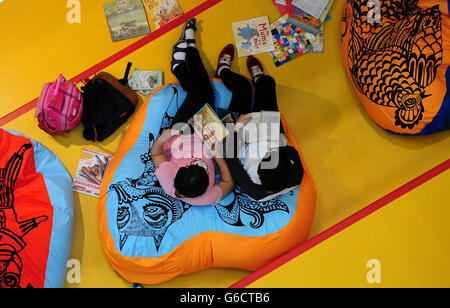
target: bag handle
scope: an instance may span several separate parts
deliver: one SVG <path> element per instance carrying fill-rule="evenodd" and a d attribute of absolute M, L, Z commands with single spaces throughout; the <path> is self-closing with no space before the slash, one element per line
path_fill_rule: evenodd
<path fill-rule="evenodd" d="M 62 74 L 59 74 L 56 84 L 56 85 L 53 86 L 53 95 L 51 99 L 50 104 L 51 106 L 58 110 L 61 110 L 63 102 L 63 100 L 62 100 L 58 102 L 56 99 L 60 89 L 61 83 L 62 83 L 64 78 Z"/>
<path fill-rule="evenodd" d="M 132 62 L 128 62 L 124 76 L 124 78 L 118 81 L 121 83 L 121 84 L 125 86 L 128 85 L 128 79 L 131 67 L 132 67 Z"/>
<path fill-rule="evenodd" d="M 51 100 L 53 102 L 55 98 L 56 98 L 59 91 L 60 85 L 63 79 L 63 75 L 61 74 L 59 74 L 57 81 L 56 86 L 53 87 L 54 93 L 53 91 L 53 96 Z"/>

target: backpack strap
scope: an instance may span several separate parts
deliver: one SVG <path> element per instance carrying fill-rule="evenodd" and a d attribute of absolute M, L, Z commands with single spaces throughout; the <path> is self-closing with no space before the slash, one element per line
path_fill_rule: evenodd
<path fill-rule="evenodd" d="M 119 81 L 122 85 L 127 86 L 128 84 L 128 79 L 131 67 L 132 67 L 132 63 L 130 62 L 128 62 L 125 73 L 123 79 L 120 79 Z"/>

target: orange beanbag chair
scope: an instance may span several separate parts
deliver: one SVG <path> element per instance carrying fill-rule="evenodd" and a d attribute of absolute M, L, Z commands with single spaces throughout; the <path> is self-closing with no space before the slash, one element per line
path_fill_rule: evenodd
<path fill-rule="evenodd" d="M 313 180 L 303 160 L 303 165 L 305 170 L 302 182 L 298 188 L 273 200 L 265 202 L 256 202 L 248 198 L 237 188 L 216 206 L 195 207 L 177 200 L 165 194 L 156 177 L 150 149 L 153 143 L 162 132 L 170 126 L 171 120 L 186 97 L 186 93 L 179 84 L 170 84 L 156 90 L 145 104 L 140 108 L 108 168 L 101 187 L 98 209 L 100 232 L 107 259 L 113 268 L 128 281 L 144 284 L 159 284 L 180 275 L 195 272 L 211 267 L 229 267 L 256 270 L 282 254 L 307 240 L 314 215 L 316 192 Z M 216 107 L 227 109 L 231 99 L 231 92 L 227 90 L 221 81 L 216 80 L 212 82 L 215 91 Z M 290 145 L 298 148 L 286 122 L 282 121 Z"/>
<path fill-rule="evenodd" d="M 56 155 L 40 143 L 17 132 L 0 129 L 0 289 L 7 288 L 61 288 L 65 285 L 67 265 L 70 256 L 72 245 L 74 220 L 72 180 L 69 173 Z"/>
<path fill-rule="evenodd" d="M 391 132 L 410 135 L 428 134 L 450 129 L 450 68 L 450 33 L 449 4 L 448 0 L 370 0 L 347 0 L 345 5 L 342 26 L 342 46 L 344 67 L 363 105 L 372 119 L 382 127 Z"/>

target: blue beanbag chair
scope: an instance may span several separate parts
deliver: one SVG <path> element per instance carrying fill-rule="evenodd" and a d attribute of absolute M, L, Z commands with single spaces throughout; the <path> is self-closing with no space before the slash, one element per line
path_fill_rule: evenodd
<path fill-rule="evenodd" d="M 101 187 L 98 211 L 101 236 L 106 256 L 112 267 L 128 281 L 144 284 L 158 284 L 180 275 L 195 272 L 211 267 L 229 267 L 256 270 L 280 255 L 307 240 L 313 217 L 316 199 L 316 192 L 313 181 L 304 161 L 304 176 L 301 185 L 289 193 L 267 202 L 255 202 L 242 193 L 238 187 L 218 204 L 200 207 L 192 206 L 168 196 L 161 187 L 156 176 L 150 150 L 154 142 L 162 132 L 170 126 L 173 117 L 186 97 L 186 93 L 179 84 L 168 84 L 155 91 L 149 99 L 138 111 L 107 170 Z M 220 80 L 214 80 L 212 84 L 215 91 L 216 108 L 228 109 L 231 98 L 231 93 Z M 288 139 L 288 144 L 298 148 L 294 138 L 285 121 L 282 122 Z"/>

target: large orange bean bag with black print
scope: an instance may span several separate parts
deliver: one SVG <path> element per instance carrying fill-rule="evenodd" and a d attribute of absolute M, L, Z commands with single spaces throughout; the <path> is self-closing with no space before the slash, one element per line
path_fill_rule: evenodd
<path fill-rule="evenodd" d="M 449 67 L 450 37 L 449 0 L 370 0 L 347 0 L 345 5 L 342 26 L 342 43 L 344 67 L 363 105 L 372 119 L 386 130 L 399 134 L 414 135 L 428 134 L 450 129 L 450 72 Z"/>
<path fill-rule="evenodd" d="M 314 214 L 316 198 L 316 190 L 310 173 L 287 123 L 283 119 L 283 126 L 290 145 L 297 148 L 300 154 L 305 172 L 301 184 L 292 191 L 269 201 L 263 202 L 253 201 L 237 188 L 222 200 L 219 204 L 199 207 L 190 205 L 171 197 L 164 192 L 156 176 L 150 149 L 160 134 L 169 127 L 173 118 L 187 94 L 179 84 L 168 84 L 155 91 L 137 113 L 107 170 L 101 188 L 98 209 L 100 232 L 106 256 L 112 267 L 128 281 L 146 284 L 156 284 L 164 282 L 183 274 L 193 273 L 211 267 L 229 267 L 256 270 L 287 251 L 305 242 L 308 237 Z M 232 94 L 221 81 L 216 80 L 212 84 L 215 92 L 216 108 L 228 109 Z"/>

